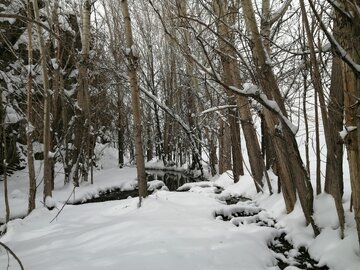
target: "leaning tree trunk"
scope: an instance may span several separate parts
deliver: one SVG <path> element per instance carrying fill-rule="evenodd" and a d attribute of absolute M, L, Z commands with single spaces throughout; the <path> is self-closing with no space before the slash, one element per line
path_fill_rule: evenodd
<path fill-rule="evenodd" d="M 28 0 L 27 5 L 28 5 L 27 10 L 27 14 L 30 19 L 27 26 L 28 40 L 28 67 L 29 71 L 28 71 L 27 94 L 27 128 L 26 132 L 27 136 L 27 159 L 29 175 L 29 187 L 28 210 L 29 214 L 36 206 L 35 200 L 36 198 L 36 184 L 34 164 L 33 149 L 32 140 L 33 142 L 33 118 L 32 95 L 33 84 L 32 81 L 33 80 L 32 73 L 33 58 L 32 37 L 32 23 L 31 21 L 33 12 L 32 3 Z"/>
<path fill-rule="evenodd" d="M 344 237 L 345 221 L 344 211 L 340 191 L 339 183 L 342 182 L 342 176 L 336 171 L 340 168 L 335 168 L 336 165 L 339 164 L 336 160 L 335 155 L 335 138 L 339 136 L 334 132 L 330 130 L 335 128 L 330 126 L 329 119 L 330 118 L 326 109 L 326 104 L 320 76 L 320 71 L 316 57 L 313 37 L 310 28 L 305 7 L 303 0 L 300 0 L 300 4 L 302 12 L 303 21 L 306 32 L 308 43 L 310 50 L 310 60 L 312 67 L 311 77 L 314 84 L 314 88 L 319 98 L 321 114 L 325 133 L 325 139 L 327 148 L 328 158 L 330 162 L 327 165 L 327 170 L 333 178 L 340 177 L 340 179 L 335 179 L 333 183 L 335 185 L 332 193 L 331 194 L 334 198 L 339 221 L 340 227 L 340 235 L 342 239 Z M 318 182 L 320 182 L 320 175 L 317 175 L 317 183 L 320 189 L 320 185 Z M 316 144 L 319 144 L 318 140 Z M 317 168 L 318 170 L 321 168 Z"/>
<path fill-rule="evenodd" d="M 40 25 L 36 23 L 38 35 L 40 47 L 41 62 L 42 68 L 43 81 L 44 95 L 44 129 L 43 133 L 44 155 L 44 183 L 43 198 L 46 207 L 46 201 L 47 197 L 52 197 L 52 171 L 51 167 L 52 165 L 50 153 L 50 142 L 51 138 L 50 129 L 50 98 L 49 79 L 47 67 L 47 56 L 45 44 L 42 31 Z M 40 21 L 39 11 L 38 6 L 38 0 L 33 0 L 34 16 L 36 21 Z"/>
<path fill-rule="evenodd" d="M 213 5 L 217 16 L 218 16 L 217 23 L 218 32 L 219 36 L 218 39 L 220 50 L 222 54 L 221 59 L 223 64 L 224 72 L 232 75 L 232 80 L 229 85 L 232 85 L 240 89 L 242 85 L 240 74 L 240 68 L 236 60 L 235 42 L 232 32 L 232 27 L 235 23 L 236 17 L 238 10 L 238 5 L 234 5 L 229 11 L 227 1 L 222 1 L 216 0 Z M 258 140 L 255 128 L 254 127 L 251 114 L 249 101 L 246 97 L 238 96 L 237 101 L 238 109 L 240 114 L 241 124 L 244 134 L 250 165 L 251 172 L 254 179 L 255 185 L 258 192 L 262 190 L 263 184 L 263 179 L 265 168 L 265 164 L 261 154 L 260 146 Z M 271 190 L 270 185 L 269 188 Z"/>
<path fill-rule="evenodd" d="M 126 44 L 126 53 L 128 72 L 129 79 L 130 83 L 133 114 L 134 126 L 135 151 L 137 172 L 139 192 L 140 205 L 143 198 L 147 197 L 147 181 L 145 175 L 145 168 L 141 134 L 142 133 L 141 120 L 140 102 L 138 84 L 137 79 L 137 75 L 138 55 L 133 39 L 130 15 L 128 7 L 128 0 L 120 0 L 123 15 L 124 19 L 124 24 Z"/>
<path fill-rule="evenodd" d="M 231 42 L 231 35 L 230 30 L 226 22 L 226 17 L 227 1 L 223 1 L 219 2 L 217 0 L 213 2 L 213 7 L 216 14 L 219 19 L 216 20 L 216 24 L 219 37 L 218 38 L 219 47 L 220 53 L 220 57 L 223 69 L 222 75 L 224 83 L 230 86 L 235 86 L 234 73 L 234 66 L 230 58 L 232 47 L 227 43 Z M 230 126 L 231 151 L 232 161 L 232 168 L 233 172 L 234 182 L 239 182 L 240 176 L 244 174 L 243 163 L 240 140 L 240 131 L 239 126 L 237 109 L 229 108 L 227 114 L 228 112 L 228 122 Z M 232 92 L 226 89 L 227 100 L 229 105 L 236 105 L 236 99 Z"/>
<path fill-rule="evenodd" d="M 264 117 L 271 136 L 271 141 L 274 147 L 278 166 L 279 176 L 282 182 L 283 194 L 288 212 L 292 211 L 294 207 L 296 199 L 296 190 L 297 190 L 304 215 L 307 223 L 312 225 L 315 235 L 319 235 L 319 231 L 313 219 L 313 190 L 305 168 L 301 159 L 294 133 L 288 126 L 284 125 L 279 130 L 280 124 L 278 116 L 264 108 Z M 253 56 L 257 70 L 261 87 L 268 99 L 276 101 L 282 114 L 287 118 L 287 113 L 285 109 L 284 102 L 281 96 L 278 85 L 271 66 L 267 59 L 263 44 L 257 26 L 254 12 L 251 0 L 243 0 L 242 4 L 244 11 L 246 25 L 252 36 L 252 41 L 254 45 Z"/>

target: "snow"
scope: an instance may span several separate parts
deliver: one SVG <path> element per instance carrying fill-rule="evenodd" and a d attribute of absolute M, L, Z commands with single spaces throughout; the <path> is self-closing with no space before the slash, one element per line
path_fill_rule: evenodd
<path fill-rule="evenodd" d="M 148 181 L 148 189 L 149 191 L 153 191 L 164 187 L 165 185 L 165 183 L 163 181 L 159 180 L 155 180 L 151 181 Z"/>
<path fill-rule="evenodd" d="M 341 132 L 340 130 L 339 134 L 342 140 L 344 140 L 350 132 L 351 132 L 357 129 L 357 127 L 355 126 L 349 126 L 345 127 Z"/>
<path fill-rule="evenodd" d="M 56 58 L 51 58 L 53 59 L 50 59 L 52 66 L 54 70 L 58 70 L 59 69 L 59 65 Z"/>
<path fill-rule="evenodd" d="M 125 55 L 128 56 L 129 56 L 131 52 L 131 48 L 125 48 Z"/>
<path fill-rule="evenodd" d="M 14 108 L 10 106 L 6 106 L 6 110 L 5 121 L 6 124 L 15 124 L 25 118 L 23 117 L 22 117 L 16 112 Z"/>
<path fill-rule="evenodd" d="M 137 209 L 137 199 L 130 199 L 126 200 L 76 206 L 67 206 L 55 221 L 49 223 L 55 214 L 57 210 L 49 211 L 41 207 L 23 220 L 13 220 L 8 225 L 8 233 L 2 237 L 2 241 L 8 244 L 20 257 L 26 269 L 79 269 L 141 269 L 169 269 L 170 265 L 172 269 L 264 269 L 272 267 L 275 262 L 271 252 L 267 249 L 265 239 L 274 233 L 273 229 L 262 229 L 250 231 L 237 229 L 230 224 L 215 220 L 211 214 L 211 209 L 219 206 L 219 202 L 208 197 L 193 193 L 173 193 L 159 190 L 156 195 L 146 199 L 142 207 Z M 0 265 L 6 265 L 7 256 L 0 256 Z M 13 260 L 10 265 L 15 266 Z"/>
<path fill-rule="evenodd" d="M 221 106 L 218 106 L 210 108 L 205 110 L 200 113 L 199 112 L 199 116 L 203 116 L 203 115 L 211 112 L 215 112 L 215 111 L 227 109 L 232 108 L 237 108 L 237 105 L 225 105 Z"/>
<path fill-rule="evenodd" d="M 258 97 L 262 104 L 264 105 L 269 109 L 277 113 L 282 120 L 287 126 L 291 131 L 294 134 L 296 134 L 298 130 L 298 126 L 294 125 L 287 117 L 285 117 L 280 108 L 276 102 L 276 101 L 268 99 L 266 95 L 260 91 L 260 90 L 256 85 L 249 83 L 244 83 L 243 85 L 243 89 L 239 89 L 236 87 L 232 86 L 228 87 L 233 91 L 242 95 L 250 95 Z"/>
<path fill-rule="evenodd" d="M 163 182 L 157 179 L 148 183 L 149 190 L 160 189 L 145 199 L 139 209 L 137 198 L 79 205 L 63 205 L 67 198 L 71 202 L 83 201 L 98 195 L 100 191 L 115 188 L 130 190 L 136 186 L 136 167 L 125 167 L 121 169 L 117 167 L 117 151 L 108 144 L 104 145 L 97 144 L 95 150 L 99 169 L 94 172 L 94 185 L 83 181 L 75 191 L 71 184 L 63 185 L 62 167 L 58 163 L 56 169 L 55 188 L 52 198 L 47 198 L 46 204 L 55 208 L 50 211 L 39 202 L 42 197 L 42 165 L 40 161 L 35 161 L 38 187 L 37 207 L 32 213 L 23 219 L 13 219 L 7 225 L 7 232 L 0 239 L 18 255 L 27 270 L 47 269 L 51 270 L 70 269 L 88 270 L 95 269 L 176 269 L 269 269 L 278 270 L 276 258 L 282 257 L 290 263 L 294 263 L 293 257 L 298 254 L 298 247 L 305 247 L 311 256 L 322 265 L 326 265 L 335 270 L 351 270 L 360 269 L 359 249 L 353 213 L 348 211 L 349 195 L 343 197 L 346 219 L 345 237 L 342 241 L 339 237 L 337 217 L 332 196 L 323 193 L 314 198 L 314 218 L 321 230 L 320 236 L 314 238 L 311 227 L 307 226 L 299 202 L 293 212 L 288 214 L 281 194 L 270 195 L 265 185 L 263 193 L 257 193 L 251 175 L 241 176 L 239 183 L 233 183 L 231 170 L 216 176 L 208 181 L 186 184 L 178 189 L 191 192 L 168 192 Z M 26 214 L 28 192 L 27 171 L 16 171 L 9 179 L 9 193 L 12 219 Z M 268 244 L 283 232 L 294 248 L 288 252 L 287 258 L 268 249 Z M 251 198 L 233 205 L 226 205 L 224 200 L 230 196 Z M 0 269 L 6 269 L 8 256 L 0 251 Z M 277 189 L 277 177 L 269 171 L 273 189 Z M 154 160 L 146 166 L 162 168 L 162 162 Z M 2 221 L 5 212 L 4 203 L 0 203 L 0 210 Z M 19 269 L 15 261 L 10 259 L 11 269 Z M 267 227 L 257 223 L 259 219 L 271 225 Z M 344 192 L 349 192 L 349 182 L 345 181 Z M 237 216 L 238 212 L 246 213 L 250 216 Z M 218 189 L 224 189 L 220 195 L 214 193 Z M 229 219 L 229 222 L 223 221 L 220 215 Z M 285 269 L 300 269 L 293 265 Z M 0 185 L 0 194 L 3 194 L 3 185 Z M 36 147 L 41 150 L 42 146 L 39 143 Z M 345 169 L 344 174 L 349 175 Z"/>

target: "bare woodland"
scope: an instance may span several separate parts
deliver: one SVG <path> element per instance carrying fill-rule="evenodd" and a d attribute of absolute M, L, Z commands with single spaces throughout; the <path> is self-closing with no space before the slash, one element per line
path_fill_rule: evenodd
<path fill-rule="evenodd" d="M 10 217 L 7 195 L 7 175 L 26 163 L 29 169 L 29 214 L 35 207 L 35 182 L 34 159 L 44 159 L 43 206 L 51 208 L 51 198 L 54 185 L 54 163 L 61 162 L 64 168 L 64 184 L 78 185 L 84 181 L 93 182 L 92 172 L 96 166 L 95 143 L 112 143 L 118 148 L 119 166 L 124 166 L 124 156 L 128 155 L 137 168 L 140 199 L 147 196 L 144 162 L 157 158 L 167 166 L 181 166 L 188 163 L 190 170 L 213 175 L 232 170 L 235 183 L 240 181 L 245 169 L 252 175 L 257 193 L 267 187 L 272 192 L 281 192 L 289 214 L 299 199 L 307 225 L 311 225 L 315 236 L 321 231 L 312 217 L 314 195 L 324 192 L 332 194 L 339 220 L 339 236 L 344 237 L 345 220 L 343 201 L 343 158 L 346 150 L 352 193 L 352 205 L 347 206 L 354 211 L 360 243 L 360 0 L 302 0 L 296 1 L 256 0 L 84 0 L 80 1 L 0 0 L 0 97 L 1 180 L 5 188 L 6 220 Z M 279 190 L 272 189 L 267 170 L 272 170 L 279 178 Z M 35 142 L 43 144 L 43 152 L 37 152 L 32 148 Z M 311 182 L 310 169 L 316 170 L 316 187 Z M 309 151 L 315 151 L 316 163 L 309 160 Z M 8 115 L 12 113 L 21 117 L 13 122 Z M 306 139 L 300 144 L 297 139 L 300 135 Z M 25 153 L 26 160 L 20 161 L 21 153 Z M 247 167 L 243 153 L 249 158 Z"/>

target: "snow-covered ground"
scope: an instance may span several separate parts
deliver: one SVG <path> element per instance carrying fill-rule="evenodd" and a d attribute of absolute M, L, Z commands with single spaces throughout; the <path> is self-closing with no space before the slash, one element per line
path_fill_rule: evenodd
<path fill-rule="evenodd" d="M 63 187 L 61 174 L 57 174 L 54 195 L 56 208 L 50 211 L 41 206 L 41 187 L 38 196 L 37 209 L 24 219 L 14 219 L 7 224 L 7 233 L 1 237 L 0 241 L 8 245 L 19 257 L 27 270 L 104 269 L 205 269 L 279 269 L 276 265 L 276 254 L 266 246 L 281 232 L 287 232 L 287 240 L 296 247 L 305 246 L 313 258 L 335 270 L 360 270 L 360 254 L 353 215 L 349 210 L 349 188 L 347 180 L 345 186 L 344 206 L 346 210 L 346 225 L 345 239 L 339 240 L 338 225 L 333 199 L 324 193 L 315 198 L 315 220 L 322 230 L 321 234 L 314 240 L 311 228 L 306 226 L 299 204 L 291 214 L 287 215 L 281 193 L 270 196 L 266 189 L 263 194 L 257 194 L 251 176 L 243 176 L 238 184 L 234 184 L 229 173 L 213 178 L 210 184 L 193 184 L 182 187 L 189 192 L 158 191 L 143 201 L 142 207 L 138 208 L 138 198 L 132 198 L 123 200 L 64 207 L 58 218 L 54 219 L 69 196 L 74 200 L 80 200 L 96 194 L 101 190 L 113 187 L 133 188 L 137 171 L 133 167 L 116 168 L 116 153 L 109 150 L 103 150 L 107 152 L 102 161 L 103 169 L 95 172 L 95 184 L 83 183 L 73 195 L 71 185 Z M 26 171 L 15 172 L 9 183 L 11 209 L 14 217 L 26 213 L 27 201 L 27 178 Z M 259 226 L 250 220 L 243 222 L 238 218 L 228 223 L 214 217 L 215 212 L 227 213 L 232 207 L 245 208 L 249 211 L 254 208 L 262 209 L 261 216 L 277 221 L 274 227 Z M 228 206 L 221 200 L 229 195 L 236 196 L 241 195 L 252 199 L 252 202 L 240 202 L 234 206 Z M 0 254 L 0 269 L 6 269 L 8 262 L 8 256 L 2 248 Z M 19 269 L 15 260 L 10 259 L 10 269 Z M 221 194 L 215 194 L 215 186 L 225 188 Z M 4 217 L 4 205 L 0 203 L 0 217 Z M 276 189 L 276 177 L 270 174 L 275 191 Z M 288 270 L 297 268 L 291 265 Z M 1 185 L 0 194 L 4 193 Z"/>

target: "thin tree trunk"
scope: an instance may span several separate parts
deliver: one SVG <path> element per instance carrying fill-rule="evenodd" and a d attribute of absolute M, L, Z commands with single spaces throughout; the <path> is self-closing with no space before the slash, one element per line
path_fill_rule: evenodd
<path fill-rule="evenodd" d="M 323 123 L 328 156 L 330 161 L 327 165 L 328 169 L 327 171 L 334 177 L 339 176 L 336 171 L 337 168 L 333 167 L 337 164 L 334 156 L 335 154 L 335 139 L 332 135 L 337 135 L 330 131 L 329 116 L 326 107 L 325 99 L 324 94 L 322 87 L 320 73 L 318 63 L 315 52 L 314 40 L 310 28 L 305 7 L 304 1 L 300 0 L 300 5 L 302 13 L 303 21 L 308 41 L 308 45 L 310 50 L 310 60 L 312 67 L 312 73 L 311 71 L 312 80 L 314 84 L 314 88 L 319 97 L 320 107 Z M 339 184 L 342 180 L 342 179 L 337 179 L 332 183 L 335 185 L 333 191 L 335 191 L 331 194 L 334 198 L 340 225 L 340 237 L 344 238 L 345 220 L 344 209 L 342 203 Z"/>
<path fill-rule="evenodd" d="M 27 138 L 27 164 L 29 172 L 29 187 L 28 210 L 28 215 L 36 206 L 35 200 L 36 198 L 36 184 L 34 164 L 33 149 L 32 140 L 33 142 L 33 118 L 32 95 L 32 90 L 33 86 L 32 79 L 33 81 L 32 72 L 33 59 L 32 36 L 32 23 L 31 21 L 33 12 L 32 3 L 28 0 L 27 5 L 27 15 L 30 19 L 27 26 L 28 40 L 28 65 L 29 69 L 28 73 L 27 92 L 27 132 L 26 130 Z"/>
<path fill-rule="evenodd" d="M 145 168 L 143 151 L 141 133 L 141 119 L 140 102 L 138 85 L 137 78 L 137 73 L 136 71 L 138 63 L 138 56 L 135 45 L 133 41 L 133 37 L 132 32 L 130 15 L 128 7 L 128 0 L 120 0 L 123 15 L 124 19 L 125 36 L 126 42 L 126 55 L 128 63 L 128 74 L 130 83 L 132 102 L 134 125 L 133 130 L 134 128 L 135 149 L 137 173 L 139 190 L 140 206 L 143 198 L 147 197 L 147 181 L 145 175 Z"/>
<path fill-rule="evenodd" d="M 319 122 L 318 103 L 318 93 L 316 90 L 314 95 L 315 119 L 315 139 L 316 147 L 315 145 L 316 159 L 316 193 L 318 196 L 321 192 L 321 160 L 320 141 L 320 131 L 319 133 L 320 126 Z"/>
<path fill-rule="evenodd" d="M 124 165 L 124 128 L 123 119 L 125 115 L 124 116 L 124 112 L 123 105 L 124 107 L 121 91 L 119 87 L 118 90 L 118 98 L 117 103 L 118 119 L 117 123 L 118 139 L 118 164 L 121 169 Z"/>
<path fill-rule="evenodd" d="M 0 133 L 1 137 L 0 140 L 2 145 L 2 149 L 3 153 L 0 153 L 4 160 L 1 160 L 2 169 L 3 173 L 4 189 L 4 193 L 5 213 L 5 223 L 9 222 L 10 218 L 10 210 L 8 192 L 8 187 L 7 166 L 7 151 L 6 130 L 6 106 L 4 110 L 3 105 L 3 92 L 1 87 L 0 94 L 0 115 L 1 119 L 0 128 Z"/>
<path fill-rule="evenodd" d="M 309 148 L 309 130 L 308 119 L 306 103 L 307 101 L 307 93 L 308 89 L 307 82 L 307 77 L 305 73 L 303 75 L 303 83 L 304 87 L 303 94 L 303 110 L 305 129 L 305 157 L 306 169 L 309 176 L 310 178 L 310 167 Z"/>
<path fill-rule="evenodd" d="M 185 65 L 186 81 L 185 80 L 186 94 L 187 116 L 191 132 L 193 133 L 193 137 L 198 137 L 198 140 L 201 141 L 201 139 L 197 132 L 198 128 L 197 118 L 193 115 L 196 115 L 196 94 L 194 93 L 198 91 L 198 84 L 197 79 L 194 75 L 194 62 L 191 56 L 190 41 L 190 34 L 187 28 L 187 20 L 185 19 L 187 15 L 187 0 L 175 0 L 178 12 L 183 29 L 184 42 L 183 46 L 186 51 L 185 59 L 186 61 Z M 201 162 L 201 144 L 195 141 L 195 145 L 190 143 L 192 161 L 190 167 L 192 169 L 198 168 L 201 172 L 203 175 L 203 170 Z"/>
<path fill-rule="evenodd" d="M 147 137 L 146 148 L 146 157 L 147 161 L 151 161 L 153 158 L 153 144 L 152 137 L 153 133 L 151 128 L 152 124 L 151 117 L 151 112 L 150 108 L 148 108 L 147 113 L 147 118 L 148 118 L 146 122 L 146 133 Z"/>
<path fill-rule="evenodd" d="M 50 98 L 49 79 L 47 67 L 47 54 L 44 40 L 42 31 L 40 25 L 36 24 L 40 46 L 40 50 L 42 70 L 43 79 L 44 97 L 44 129 L 43 133 L 44 155 L 44 182 L 43 199 L 46 207 L 46 201 L 47 197 L 52 197 L 52 174 L 51 169 L 52 163 L 50 159 L 53 158 L 49 156 L 50 152 L 51 152 L 50 145 L 51 136 L 50 131 Z M 40 21 L 39 11 L 38 6 L 38 0 L 33 0 L 34 16 L 36 21 Z"/>

